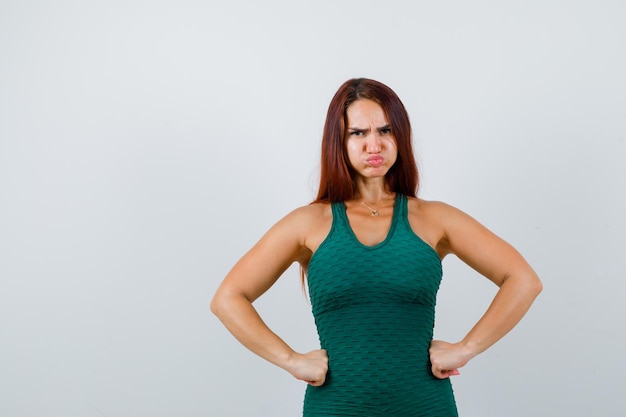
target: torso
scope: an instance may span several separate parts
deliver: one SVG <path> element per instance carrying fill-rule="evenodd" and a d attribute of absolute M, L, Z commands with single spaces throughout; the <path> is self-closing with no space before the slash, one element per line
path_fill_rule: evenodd
<path fill-rule="evenodd" d="M 413 216 L 421 232 L 437 237 L 437 221 L 427 224 L 430 218 L 430 204 L 414 199 L 410 205 L 405 197 L 395 196 L 395 207 L 381 205 L 379 217 L 371 216 L 371 210 L 362 210 L 352 201 L 334 204 L 330 209 L 331 223 L 309 258 L 307 286 L 321 347 L 328 352 L 329 368 L 324 385 L 319 387 L 307 386 L 303 416 L 308 417 L 361 415 L 374 416 L 398 415 L 418 417 L 431 416 L 458 416 L 449 379 L 439 380 L 431 374 L 428 351 L 433 333 L 436 295 L 442 276 L 440 255 L 433 249 L 437 242 L 428 242 L 415 233 L 415 228 L 409 221 L 409 206 L 413 204 Z"/>

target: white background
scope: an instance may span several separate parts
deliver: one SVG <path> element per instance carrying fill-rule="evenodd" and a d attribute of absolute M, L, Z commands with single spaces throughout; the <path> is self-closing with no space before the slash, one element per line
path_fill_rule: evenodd
<path fill-rule="evenodd" d="M 466 366 L 453 381 L 461 416 L 624 416 L 626 404 L 623 394 L 626 249 L 626 167 L 626 7 L 623 1 L 315 1 L 80 1 L 0 1 L 0 416 L 10 417 L 298 416 L 305 385 L 242 348 L 209 312 L 209 299 L 230 267 L 276 220 L 316 195 L 321 132 L 328 103 L 341 82 L 360 75 L 384 81 L 398 93 L 411 115 L 422 178 L 421 197 L 448 202 L 466 211 L 516 246 L 544 279 L 545 290 L 521 324 L 501 342 Z M 496 288 L 455 259 L 446 259 L 437 312 L 436 337 L 457 341 L 466 333 L 486 308 Z M 256 304 L 269 325 L 299 351 L 318 347 L 309 305 L 300 289 L 297 268 L 293 268 Z"/>

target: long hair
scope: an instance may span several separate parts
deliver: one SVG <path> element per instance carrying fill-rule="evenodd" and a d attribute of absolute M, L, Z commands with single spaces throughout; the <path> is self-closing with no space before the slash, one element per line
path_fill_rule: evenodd
<path fill-rule="evenodd" d="M 338 202 L 348 200 L 353 197 L 356 189 L 354 180 L 355 172 L 349 165 L 347 153 L 345 148 L 346 128 L 346 111 L 349 105 L 360 99 L 369 99 L 380 105 L 389 123 L 391 131 L 395 138 L 398 152 L 396 161 L 386 175 L 386 185 L 390 192 L 396 192 L 415 197 L 417 192 L 419 179 L 418 171 L 413 152 L 411 127 L 407 111 L 399 98 L 391 88 L 377 81 L 364 78 L 356 78 L 347 81 L 341 85 L 331 101 L 328 110 L 323 132 L 321 156 L 320 183 L 317 196 L 314 202 Z"/>

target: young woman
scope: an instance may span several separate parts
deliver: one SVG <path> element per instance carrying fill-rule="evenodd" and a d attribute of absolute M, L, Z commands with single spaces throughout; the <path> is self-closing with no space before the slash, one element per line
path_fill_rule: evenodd
<path fill-rule="evenodd" d="M 312 204 L 298 208 L 279 221 L 261 239 L 229 272 L 212 299 L 211 308 L 232 334 L 248 349 L 307 383 L 303 413 L 304 417 L 351 416 L 456 416 L 457 412 L 449 377 L 458 374 L 458 369 L 499 340 L 522 318 L 542 288 L 539 278 L 516 250 L 465 213 L 446 204 L 417 198 L 418 174 L 411 143 L 411 129 L 407 112 L 396 94 L 384 84 L 370 79 L 351 79 L 341 86 L 330 103 L 322 141 L 321 175 L 318 196 Z M 441 259 L 452 253 L 496 284 L 500 289 L 484 315 L 460 342 L 432 341 L 436 295 L 442 277 Z M 298 262 L 307 274 L 307 282 L 321 347 L 306 353 L 296 352 L 266 326 L 251 304 L 267 290 L 293 262 Z"/>

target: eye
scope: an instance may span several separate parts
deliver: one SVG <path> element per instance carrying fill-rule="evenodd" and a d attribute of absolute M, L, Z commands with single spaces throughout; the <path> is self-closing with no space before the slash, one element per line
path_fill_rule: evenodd
<path fill-rule="evenodd" d="M 380 133 L 383 135 L 387 135 L 391 133 L 391 128 L 387 127 L 380 129 Z"/>
<path fill-rule="evenodd" d="M 361 131 L 351 131 L 349 132 L 350 136 L 363 136 L 363 132 Z"/>

